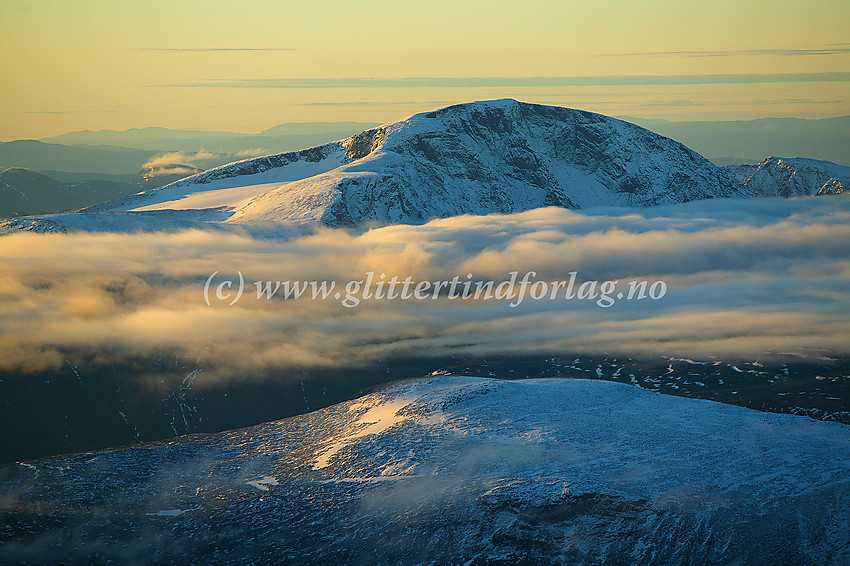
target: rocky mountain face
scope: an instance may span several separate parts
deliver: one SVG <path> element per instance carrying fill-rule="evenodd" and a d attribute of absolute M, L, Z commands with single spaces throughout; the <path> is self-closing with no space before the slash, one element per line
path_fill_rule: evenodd
<path fill-rule="evenodd" d="M 145 165 L 130 181 L 130 183 L 138 186 L 140 190 L 147 190 L 173 183 L 188 176 L 195 175 L 203 171 L 191 165 L 177 163 L 175 164 L 165 164 Z"/>
<path fill-rule="evenodd" d="M 373 221 L 384 223 L 420 223 L 432 218 L 469 214 L 512 213 L 544 206 L 560 206 L 577 209 L 598 206 L 649 206 L 712 198 L 754 196 L 724 171 L 681 144 L 634 125 L 601 115 L 571 109 L 500 100 L 456 105 L 369 130 L 341 141 L 305 150 L 241 161 L 201 173 L 148 193 L 93 207 L 92 213 L 151 212 L 152 203 L 157 209 L 202 210 L 211 202 L 198 196 L 227 190 L 240 199 L 215 199 L 217 214 L 229 210 L 228 223 L 243 224 L 283 223 L 294 224 L 357 225 Z"/>
<path fill-rule="evenodd" d="M 723 171 L 679 143 L 629 123 L 583 111 L 501 100 L 452 106 L 357 134 L 338 143 L 345 151 L 345 164 L 327 173 L 282 186 L 260 196 L 234 214 L 233 222 L 266 221 L 309 217 L 328 225 L 360 224 L 368 221 L 413 223 L 464 214 L 511 213 L 544 206 L 561 206 L 574 209 L 596 206 L 648 206 L 719 197 L 752 196 Z M 218 170 L 216 176 L 264 171 L 268 158 Z M 334 144 L 297 157 L 301 159 L 316 159 L 333 151 Z"/>
<path fill-rule="evenodd" d="M 830 162 L 806 158 L 789 158 L 769 157 L 757 165 L 735 165 L 725 167 L 730 174 L 739 179 L 746 187 L 762 196 L 778 196 L 785 197 L 815 195 L 831 195 L 843 193 L 850 184 L 850 168 Z"/>

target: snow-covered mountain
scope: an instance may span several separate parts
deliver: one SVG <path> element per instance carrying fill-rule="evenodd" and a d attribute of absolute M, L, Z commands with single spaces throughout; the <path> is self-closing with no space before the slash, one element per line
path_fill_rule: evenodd
<path fill-rule="evenodd" d="M 571 379 L 502 380 L 435 376 L 396 384 L 363 397 L 305 415 L 223 433 L 185 436 L 165 442 L 1 466 L 0 553 L 1 562 L 175 562 L 197 564 L 280 562 L 295 564 L 561 564 L 846 564 L 850 556 L 850 426 L 694 399 L 667 396 L 620 383 Z"/>
<path fill-rule="evenodd" d="M 727 170 L 747 187 L 762 196 L 780 196 L 784 197 L 814 195 L 833 195 L 845 192 L 850 184 L 850 168 L 830 162 L 806 158 L 789 158 L 769 157 L 756 166 L 750 165 L 739 165 L 727 166 Z"/>
<path fill-rule="evenodd" d="M 87 212 L 104 214 L 98 224 L 119 223 L 128 212 L 161 222 L 166 210 L 171 219 L 199 220 L 198 211 L 206 211 L 206 220 L 236 224 L 277 223 L 295 224 L 356 225 L 367 222 L 418 223 L 433 218 L 466 214 L 511 213 L 551 205 L 575 208 L 602 206 L 648 206 L 722 197 L 751 197 L 753 193 L 703 157 L 679 143 L 627 122 L 574 109 L 522 103 L 510 99 L 455 105 L 369 130 L 343 140 L 310 149 L 242 161 L 210 170 L 156 190 L 94 207 Z M 35 224 L 49 222 L 63 224 L 63 218 L 35 219 Z M 66 218 L 75 227 L 80 219 Z"/>
<path fill-rule="evenodd" d="M 603 205 L 644 206 L 739 195 L 741 191 L 713 164 L 678 143 L 628 123 L 588 112 L 502 100 L 454 106 L 370 130 L 342 141 L 346 164 L 328 173 L 262 194 L 234 214 L 233 220 L 303 219 L 304 213 L 327 225 L 356 224 L 371 220 L 408 223 L 463 214 L 508 213 L 554 205 L 577 209 Z"/>

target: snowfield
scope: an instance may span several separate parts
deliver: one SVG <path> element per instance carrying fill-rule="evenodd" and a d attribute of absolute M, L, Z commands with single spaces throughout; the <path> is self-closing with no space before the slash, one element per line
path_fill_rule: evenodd
<path fill-rule="evenodd" d="M 0 557 L 5 560 L 36 556 L 38 540 L 56 540 L 52 557 L 127 557 L 129 551 L 152 559 L 207 563 L 285 559 L 293 563 L 435 564 L 440 563 L 632 563 L 651 564 L 804 563 L 841 564 L 850 561 L 850 426 L 649 392 L 623 383 L 572 379 L 503 380 L 438 376 L 398 383 L 360 398 L 302 416 L 219 434 L 186 436 L 167 442 L 1 467 L 4 534 Z M 35 509 L 63 518 L 61 524 L 31 519 Z M 87 550 L 77 550 L 71 531 L 93 542 Z"/>

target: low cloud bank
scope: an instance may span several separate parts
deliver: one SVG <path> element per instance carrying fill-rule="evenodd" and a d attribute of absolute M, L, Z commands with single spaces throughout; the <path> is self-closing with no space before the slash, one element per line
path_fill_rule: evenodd
<path fill-rule="evenodd" d="M 141 168 L 150 170 L 156 175 L 168 175 L 186 172 L 193 174 L 194 170 L 185 168 L 187 166 L 199 169 L 206 169 L 238 160 L 264 155 L 270 152 L 261 148 L 243 150 L 236 153 L 203 151 L 193 152 L 179 151 L 162 153 L 152 158 L 145 163 Z"/>
<path fill-rule="evenodd" d="M 774 353 L 803 349 L 850 354 L 850 198 L 723 200 L 641 210 L 605 209 L 580 213 L 551 207 L 518 214 L 436 220 L 422 226 L 390 226 L 357 233 L 329 229 L 289 240 L 266 239 L 228 233 L 196 231 L 148 234 L 12 234 L 0 238 L 0 370 L 32 372 L 63 366 L 67 349 L 96 351 L 104 364 L 117 357 L 173 349 L 216 365 L 203 379 L 251 379 L 258 367 L 340 367 L 392 356 L 571 352 L 641 354 L 667 353 L 759 358 Z M 257 300 L 252 281 L 361 281 L 369 271 L 403 279 L 442 281 L 456 276 L 501 281 L 511 272 L 536 271 L 538 279 L 560 280 L 577 271 L 580 280 L 664 280 L 668 291 L 661 300 L 621 301 L 606 309 L 589 300 L 526 300 L 514 309 L 505 300 L 365 300 L 355 308 L 344 308 L 337 300 Z M 204 281 L 217 270 L 223 278 L 244 274 L 248 296 L 231 307 L 224 301 L 203 302 Z"/>

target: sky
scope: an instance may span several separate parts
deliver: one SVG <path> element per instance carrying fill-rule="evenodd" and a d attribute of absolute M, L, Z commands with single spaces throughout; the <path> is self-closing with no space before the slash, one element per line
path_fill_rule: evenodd
<path fill-rule="evenodd" d="M 605 0 L 589 2 L 530 0 L 525 2 L 469 1 L 396 2 L 367 0 L 356 2 L 223 1 L 1 0 L 0 9 L 0 139 L 42 138 L 70 131 L 160 126 L 169 128 L 255 132 L 285 122 L 338 121 L 386 122 L 452 103 L 507 97 L 533 102 L 563 105 L 614 115 L 675 120 L 732 120 L 769 116 L 826 117 L 850 114 L 850 43 L 846 32 L 850 3 L 845 0 L 706 2 Z"/>

